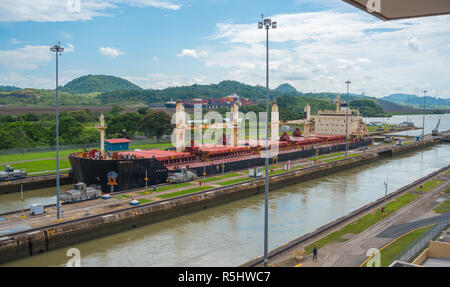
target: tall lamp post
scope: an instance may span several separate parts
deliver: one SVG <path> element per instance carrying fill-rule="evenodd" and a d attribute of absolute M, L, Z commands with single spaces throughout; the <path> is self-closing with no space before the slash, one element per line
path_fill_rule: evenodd
<path fill-rule="evenodd" d="M 349 86 L 351 83 L 351 81 L 349 80 L 344 83 L 347 85 L 347 86 L 346 105 L 347 103 L 346 114 L 346 142 L 345 157 L 347 157 L 348 153 L 348 120 L 349 102 L 348 98 L 349 96 Z"/>
<path fill-rule="evenodd" d="M 426 90 L 423 91 L 424 95 L 423 111 L 423 122 L 422 137 L 422 141 L 424 141 L 424 137 L 425 121 L 425 99 L 427 92 Z"/>
<path fill-rule="evenodd" d="M 268 142 L 269 134 L 269 29 L 272 28 L 274 29 L 277 28 L 277 22 L 273 22 L 268 18 L 264 18 L 263 13 L 261 16 L 263 21 L 258 22 L 258 29 L 266 28 L 266 147 L 265 170 L 265 208 L 264 231 L 264 267 L 267 267 L 268 259 L 268 204 L 269 182 L 269 140 Z"/>
<path fill-rule="evenodd" d="M 59 221 L 60 217 L 60 184 L 59 161 L 59 117 L 58 94 L 58 56 L 59 54 L 60 56 L 64 49 L 61 47 L 59 42 L 55 46 L 51 47 L 50 50 L 51 52 L 55 52 L 56 58 L 56 174 L 56 182 L 57 188 L 56 193 L 57 205 L 56 203 L 57 211 L 57 218 Z"/>

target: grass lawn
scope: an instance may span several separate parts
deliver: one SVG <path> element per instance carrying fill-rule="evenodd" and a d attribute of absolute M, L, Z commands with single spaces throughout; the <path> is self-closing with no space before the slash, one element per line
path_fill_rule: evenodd
<path fill-rule="evenodd" d="M 225 177 L 214 177 L 203 179 L 203 177 L 198 180 L 197 181 L 197 182 L 201 181 L 202 183 L 206 183 L 216 181 L 227 178 Z"/>
<path fill-rule="evenodd" d="M 318 156 L 317 159 L 322 159 L 336 156 L 340 156 L 346 154 L 343 152 L 339 152 L 341 153 L 327 154 L 329 155 Z M 315 157 L 311 158 L 309 158 L 307 159 L 312 161 L 316 159 Z"/>
<path fill-rule="evenodd" d="M 36 160 L 52 158 L 56 158 L 56 150 L 54 151 L 32 152 L 21 154 L 22 153 L 7 155 L 0 155 L 0 164 L 10 162 L 22 161 L 27 160 Z M 134 149 L 161 149 L 173 146 L 171 143 L 155 143 L 153 144 L 140 144 L 136 145 L 130 144 L 130 152 Z M 77 149 L 60 150 L 59 155 L 61 158 L 66 157 L 70 154 L 84 150 L 80 148 Z"/>
<path fill-rule="evenodd" d="M 193 186 L 191 182 L 182 182 L 184 183 L 174 184 L 170 184 L 166 186 L 158 187 L 157 187 L 155 192 L 157 192 L 166 191 L 183 187 L 192 186 Z M 151 188 L 146 191 L 148 192 L 153 192 L 153 189 Z M 141 194 L 144 192 L 140 192 Z"/>
<path fill-rule="evenodd" d="M 341 157 L 334 158 L 326 160 L 324 161 L 326 162 L 332 162 L 344 159 L 347 157 L 343 156 Z M 348 154 L 347 158 L 356 157 L 356 156 L 360 156 L 362 154 Z"/>
<path fill-rule="evenodd" d="M 56 170 L 56 160 L 40 160 L 42 161 L 22 162 L 24 163 L 12 164 L 12 166 L 16 169 L 24 169 L 28 173 L 43 171 L 52 170 Z M 70 168 L 70 164 L 68 159 L 60 159 L 60 169 L 69 168 Z M 0 165 L 0 169 L 4 171 L 4 165 Z"/>
<path fill-rule="evenodd" d="M 444 214 L 450 212 L 450 200 L 448 199 L 447 199 L 437 206 L 434 210 L 437 213 Z"/>
<path fill-rule="evenodd" d="M 239 173 L 232 173 L 230 174 L 224 174 L 219 177 L 223 178 L 227 178 L 241 176 L 243 175 Z"/>
<path fill-rule="evenodd" d="M 4 155 L 0 155 L 0 164 L 10 162 L 22 161 L 27 160 L 35 160 L 51 158 L 56 158 L 56 151 L 47 151 L 45 152 L 28 153 L 20 154 Z M 73 149 L 71 150 L 60 150 L 59 154 L 60 158 L 66 157 L 71 153 L 73 153 L 82 150 L 80 149 Z"/>
<path fill-rule="evenodd" d="M 426 192 L 427 192 L 434 188 L 444 182 L 442 181 L 434 180 L 430 180 L 428 181 L 422 185 L 423 187 L 421 191 L 420 186 L 416 187 L 415 190 L 421 192 L 419 191 Z"/>
<path fill-rule="evenodd" d="M 114 197 L 112 198 L 119 199 L 129 199 L 132 197 L 130 196 L 129 196 L 121 194 L 121 195 L 112 196 Z"/>
<path fill-rule="evenodd" d="M 150 202 L 153 202 L 151 200 L 143 198 L 144 199 L 138 199 L 138 201 L 142 204 Z"/>
<path fill-rule="evenodd" d="M 174 197 L 188 194 L 197 192 L 206 190 L 212 188 L 208 186 L 203 186 L 201 187 L 197 187 L 189 189 L 176 192 L 162 195 L 158 196 L 159 197 L 165 199 Z"/>
<path fill-rule="evenodd" d="M 249 178 L 238 178 L 240 179 L 235 179 L 222 182 L 216 183 L 219 185 L 224 186 L 238 183 L 248 181 L 251 179 Z"/>
<path fill-rule="evenodd" d="M 269 176 L 272 175 L 280 174 L 286 172 L 288 172 L 281 169 L 278 170 L 272 171 L 273 172 L 269 171 Z"/>
<path fill-rule="evenodd" d="M 381 266 L 384 267 L 388 266 L 398 254 L 399 254 L 410 244 L 416 239 L 429 230 L 432 227 L 424 227 L 424 228 L 417 230 L 403 236 L 382 250 L 380 251 L 381 259 Z"/>
<path fill-rule="evenodd" d="M 343 238 L 344 235 L 349 233 L 354 234 L 358 234 L 375 224 L 386 217 L 386 216 L 381 215 L 381 212 L 378 208 L 375 213 L 370 213 L 351 223 L 345 226 L 341 229 L 332 233 L 321 239 L 309 245 L 305 249 L 306 253 L 310 254 L 315 246 L 319 249 L 327 244 L 347 241 L 349 239 Z M 390 214 L 419 197 L 420 196 L 416 194 L 408 193 L 403 195 L 395 200 L 387 203 L 386 210 L 387 213 Z"/>

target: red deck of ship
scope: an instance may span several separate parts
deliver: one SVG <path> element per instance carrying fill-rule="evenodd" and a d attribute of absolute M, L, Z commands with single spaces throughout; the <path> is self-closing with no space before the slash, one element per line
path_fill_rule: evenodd
<path fill-rule="evenodd" d="M 233 161 L 261 157 L 259 153 L 252 152 L 250 147 L 265 148 L 266 140 L 249 139 L 251 140 L 240 141 L 237 147 L 229 146 L 209 145 L 193 147 L 190 152 L 182 152 L 162 150 L 147 150 L 119 153 L 125 156 L 130 154 L 136 157 L 145 159 L 154 158 L 160 161 L 170 169 L 186 166 L 194 167 L 212 164 L 221 164 Z M 285 141 L 275 141 L 269 140 L 269 145 L 271 150 L 273 145 L 278 145 L 278 149 L 280 154 L 304 149 L 306 147 L 314 148 L 313 146 L 317 144 L 323 146 L 344 140 L 346 136 L 334 135 L 313 135 L 307 139 L 303 137 L 291 137 L 291 141 L 295 146 Z M 208 155 L 208 162 L 202 161 L 196 155 Z"/>
<path fill-rule="evenodd" d="M 158 161 L 165 161 L 169 160 L 178 159 L 188 158 L 192 157 L 192 154 L 188 152 L 178 152 L 174 151 L 158 150 L 141 150 L 143 151 L 122 152 L 119 154 L 126 155 L 132 154 L 136 156 L 137 159 L 142 158 L 147 159 L 155 157 Z"/>

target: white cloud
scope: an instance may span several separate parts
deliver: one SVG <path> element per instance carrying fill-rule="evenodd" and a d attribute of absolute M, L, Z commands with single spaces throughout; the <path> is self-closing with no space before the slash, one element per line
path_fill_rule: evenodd
<path fill-rule="evenodd" d="M 420 45 L 419 40 L 415 37 L 411 37 L 408 41 L 408 45 L 409 49 L 410 49 L 416 52 L 420 50 Z"/>
<path fill-rule="evenodd" d="M 449 91 L 447 75 L 450 64 L 450 55 L 447 50 L 450 45 L 450 16 L 442 16 L 383 22 L 363 13 L 340 13 L 328 11 L 320 12 L 272 15 L 268 16 L 278 22 L 278 29 L 270 30 L 270 86 L 274 87 L 288 81 L 300 91 L 346 91 L 345 80 L 352 78 L 352 92 L 364 92 L 370 96 L 385 96 L 393 91 L 394 87 L 400 88 L 404 92 L 408 92 L 428 81 L 439 91 Z M 214 34 L 208 39 L 220 41 L 220 48 L 208 49 L 208 58 L 202 59 L 207 68 L 218 67 L 225 71 L 227 77 L 252 84 L 264 85 L 265 53 L 265 33 L 257 29 L 256 23 L 245 24 L 239 23 L 218 23 Z"/>
<path fill-rule="evenodd" d="M 64 52 L 73 52 L 75 48 L 74 47 L 71 43 L 68 43 L 66 48 L 65 46 L 64 48 Z"/>
<path fill-rule="evenodd" d="M 9 22 L 27 21 L 44 22 L 79 21 L 91 20 L 95 17 L 104 16 L 112 16 L 109 11 L 120 7 L 120 5 L 126 5 L 142 7 L 151 7 L 163 9 L 176 10 L 180 9 L 181 5 L 171 3 L 167 1 L 153 0 L 69 0 L 65 1 L 61 0 L 2 0 L 0 3 L 0 21 Z"/>
<path fill-rule="evenodd" d="M 23 88 L 51 89 L 55 89 L 55 80 L 54 69 L 47 75 L 38 74 L 40 75 L 33 75 L 18 73 L 14 71 L 0 74 L 0 85 L 12 85 Z M 59 75 L 59 85 L 63 85 L 75 78 L 79 77 L 88 73 L 88 71 L 82 70 L 60 70 Z"/>
<path fill-rule="evenodd" d="M 113 0 L 113 2 L 119 2 L 128 3 L 133 6 L 140 6 L 138 7 L 151 6 L 156 8 L 160 8 L 172 10 L 176 10 L 180 9 L 182 5 L 177 4 L 173 4 L 169 2 L 156 0 Z"/>
<path fill-rule="evenodd" d="M 178 57 L 191 57 L 197 59 L 201 57 L 207 57 L 208 54 L 204 51 L 200 51 L 198 53 L 196 50 L 192 49 L 183 49 L 181 53 L 177 54 Z"/>
<path fill-rule="evenodd" d="M 37 69 L 40 65 L 45 65 L 52 60 L 52 54 L 50 51 L 50 46 L 39 46 L 25 45 L 25 47 L 14 49 L 16 50 L 0 50 L 0 64 L 7 68 L 9 70 L 23 69 L 30 70 Z M 74 47 L 70 42 L 64 52 L 70 52 L 74 51 Z"/>
<path fill-rule="evenodd" d="M 14 38 L 11 38 L 9 41 L 9 43 L 14 44 L 19 44 L 23 42 L 21 41 L 20 41 Z"/>
<path fill-rule="evenodd" d="M 121 55 L 123 55 L 126 53 L 119 51 L 121 50 L 111 47 L 107 46 L 109 47 L 100 47 L 99 50 L 100 53 L 105 56 L 109 56 L 113 58 L 115 58 Z"/>
<path fill-rule="evenodd" d="M 372 64 L 373 62 L 373 61 L 367 58 L 359 58 L 355 60 L 359 63 L 368 64 Z"/>

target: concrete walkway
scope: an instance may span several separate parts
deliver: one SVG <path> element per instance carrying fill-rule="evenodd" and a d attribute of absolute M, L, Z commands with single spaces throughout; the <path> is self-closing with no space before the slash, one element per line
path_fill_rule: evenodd
<path fill-rule="evenodd" d="M 330 234 L 341 229 L 346 225 L 370 213 L 376 212 L 379 207 L 374 208 L 365 213 L 360 215 L 349 222 L 331 229 L 316 237 L 310 239 L 270 259 L 269 263 L 273 266 L 321 267 L 322 266 L 327 267 L 336 266 L 357 267 L 368 257 L 366 254 L 369 249 L 374 248 L 379 249 L 397 237 L 412 230 L 429 225 L 437 221 L 441 217 L 432 212 L 435 207 L 440 204 L 438 198 L 449 197 L 449 193 L 445 194 L 441 193 L 450 186 L 450 175 L 440 174 L 436 175 L 431 179 L 438 179 L 444 182 L 431 190 L 425 193 L 415 191 L 417 185 L 404 193 L 408 192 L 420 194 L 421 196 L 409 204 L 404 206 L 392 214 L 359 234 L 346 234 L 343 236 L 348 241 L 327 244 L 318 250 L 318 260 L 312 261 L 312 254 L 305 255 L 301 263 L 292 256 L 294 251 L 299 251 L 320 239 L 325 237 Z"/>
<path fill-rule="evenodd" d="M 436 201 L 442 191 L 450 185 L 448 178 L 447 181 L 425 194 L 416 200 L 400 209 L 392 215 L 381 221 L 359 234 L 354 236 L 347 241 L 330 249 L 328 253 L 320 262 L 320 266 L 350 266 L 357 267 L 368 257 L 366 253 L 369 249 L 374 248 L 380 249 L 387 244 L 400 235 L 420 227 L 424 226 L 427 221 L 433 222 L 428 219 L 436 216 L 430 211 L 439 204 Z M 398 231 L 388 234 L 389 230 Z M 386 232 L 384 236 L 382 232 Z"/>

